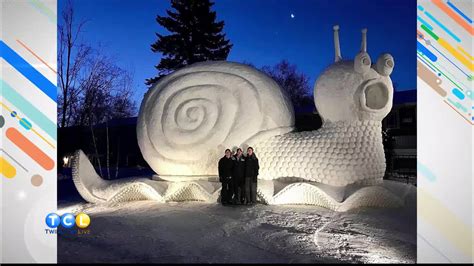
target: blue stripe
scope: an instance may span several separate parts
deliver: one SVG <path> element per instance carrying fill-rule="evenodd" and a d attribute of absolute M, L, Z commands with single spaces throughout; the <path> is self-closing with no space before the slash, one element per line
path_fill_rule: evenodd
<path fill-rule="evenodd" d="M 428 180 L 433 182 L 434 181 L 437 179 L 435 174 L 427 167 L 422 163 L 419 161 L 417 161 L 417 171 L 427 178 Z"/>
<path fill-rule="evenodd" d="M 423 19 L 419 16 L 417 16 L 417 19 L 428 28 L 431 30 L 433 30 L 433 27 Z"/>
<path fill-rule="evenodd" d="M 0 39 L 0 57 L 2 57 L 19 72 L 29 80 L 44 93 L 55 102 L 57 98 L 57 87 L 46 78 L 32 66 L 13 50 Z"/>
<path fill-rule="evenodd" d="M 463 100 L 465 99 L 465 95 L 457 88 L 453 88 L 452 92 L 458 99 Z"/>
<path fill-rule="evenodd" d="M 460 10 L 452 3 L 449 0 L 447 4 L 460 15 L 471 24 L 472 24 L 473 20 L 468 17 Z"/>
<path fill-rule="evenodd" d="M 458 42 L 461 42 L 461 39 L 459 38 L 448 29 L 440 22 L 429 13 L 430 12 L 425 11 L 425 14 L 440 27 L 446 32 L 453 38 Z"/>
<path fill-rule="evenodd" d="M 424 55 L 429 58 L 432 62 L 436 62 L 437 60 L 437 59 L 436 55 L 435 55 L 422 44 L 418 41 L 417 42 L 417 50 L 421 52 Z"/>
<path fill-rule="evenodd" d="M 445 55 L 440 51 L 433 45 L 430 46 L 434 49 L 440 54 L 453 65 L 460 71 L 464 74 L 469 78 L 469 75 L 465 72 L 458 66 L 453 62 Z"/>
<path fill-rule="evenodd" d="M 460 110 L 464 112 L 464 113 L 467 112 L 467 108 L 463 106 L 463 105 L 458 102 L 453 100 L 448 97 L 447 99 L 450 104 L 451 102 L 452 106 L 453 106 Z"/>
<path fill-rule="evenodd" d="M 417 54 L 417 58 L 419 58 L 425 65 L 426 66 L 430 68 L 437 76 L 439 72 L 432 67 L 431 68 L 430 64 L 428 64 L 426 60 L 421 57 Z"/>

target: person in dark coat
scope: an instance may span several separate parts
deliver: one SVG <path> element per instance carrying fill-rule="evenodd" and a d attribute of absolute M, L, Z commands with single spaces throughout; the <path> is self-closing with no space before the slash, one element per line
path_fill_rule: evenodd
<path fill-rule="evenodd" d="M 226 148 L 225 152 L 225 156 L 220 159 L 218 163 L 218 168 L 219 180 L 222 184 L 221 197 L 221 202 L 223 205 L 230 204 L 232 200 L 233 193 L 232 180 L 232 175 L 233 161 L 231 155 L 231 150 Z"/>
<path fill-rule="evenodd" d="M 242 201 L 244 196 L 245 174 L 245 158 L 244 158 L 242 149 L 238 148 L 235 155 L 234 155 L 232 159 L 233 161 L 233 168 L 232 175 L 234 191 L 234 198 L 233 203 L 236 204 L 242 204 Z"/>
<path fill-rule="evenodd" d="M 259 164 L 258 159 L 253 151 L 254 151 L 252 147 L 247 148 L 247 155 L 245 158 L 245 203 L 248 205 L 252 205 L 256 203 L 257 187 L 257 179 L 259 172 Z"/>

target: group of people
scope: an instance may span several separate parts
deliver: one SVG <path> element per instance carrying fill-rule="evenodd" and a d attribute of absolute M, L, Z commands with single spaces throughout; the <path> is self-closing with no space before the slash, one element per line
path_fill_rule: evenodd
<path fill-rule="evenodd" d="M 255 154 L 253 148 L 249 147 L 246 155 L 244 155 L 242 149 L 238 148 L 234 155 L 230 149 L 225 149 L 225 155 L 219 161 L 218 166 L 219 180 L 222 184 L 221 197 L 221 203 L 224 205 L 236 204 L 237 205 L 252 205 L 256 203 L 257 187 L 257 177 L 259 173 L 259 166 L 258 159 Z"/>

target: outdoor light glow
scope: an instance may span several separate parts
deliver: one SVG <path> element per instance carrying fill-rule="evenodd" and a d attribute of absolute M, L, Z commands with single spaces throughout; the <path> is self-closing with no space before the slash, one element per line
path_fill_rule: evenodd
<path fill-rule="evenodd" d="M 63 166 L 66 167 L 68 166 L 69 159 L 70 158 L 66 156 L 64 157 L 63 158 Z"/>

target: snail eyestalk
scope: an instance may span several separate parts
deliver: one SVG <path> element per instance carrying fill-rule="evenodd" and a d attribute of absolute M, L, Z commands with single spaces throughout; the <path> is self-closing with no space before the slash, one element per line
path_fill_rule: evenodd
<path fill-rule="evenodd" d="M 339 25 L 335 25 L 333 28 L 334 32 L 334 39 L 335 57 L 335 62 L 338 62 L 342 60 L 341 52 L 340 48 L 339 35 Z"/>
<path fill-rule="evenodd" d="M 365 28 L 361 30 L 362 34 L 362 39 L 361 48 L 361 52 L 367 52 L 367 29 Z"/>

